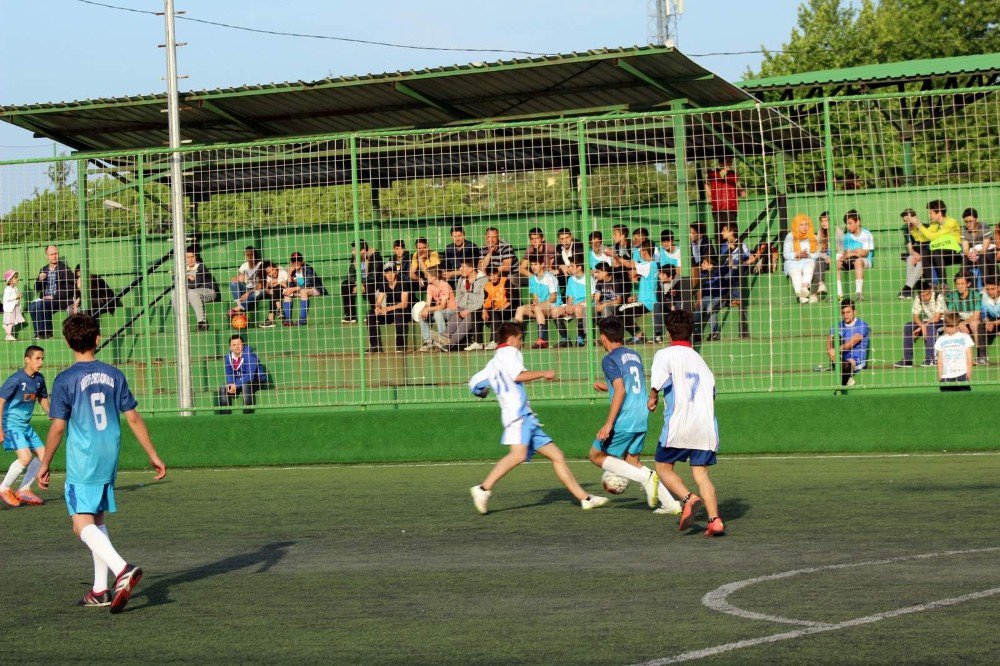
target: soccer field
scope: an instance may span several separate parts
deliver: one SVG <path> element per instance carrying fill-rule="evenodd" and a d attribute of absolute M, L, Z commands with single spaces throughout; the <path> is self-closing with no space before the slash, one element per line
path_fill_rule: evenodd
<path fill-rule="evenodd" d="M 633 664 L 701 658 L 701 663 L 997 663 L 1000 641 L 994 632 L 1000 611 L 1000 532 L 995 511 L 1000 502 L 1000 454 L 980 454 L 763 457 L 723 457 L 713 472 L 729 534 L 715 539 L 677 531 L 675 518 L 654 516 L 635 485 L 602 510 L 582 512 L 542 460 L 518 468 L 496 488 L 488 516 L 475 513 L 467 489 L 483 477 L 491 463 L 172 471 L 165 481 L 152 484 L 150 472 L 123 472 L 119 479 L 119 512 L 108 523 L 119 552 L 147 572 L 124 614 L 74 607 L 91 582 L 91 555 L 71 533 L 63 502 L 50 492 L 48 505 L 0 511 L 0 634 L 6 638 L 0 661 L 36 662 L 185 661 L 221 662 Z M 599 471 L 587 462 L 570 464 L 587 489 L 598 490 Z"/>

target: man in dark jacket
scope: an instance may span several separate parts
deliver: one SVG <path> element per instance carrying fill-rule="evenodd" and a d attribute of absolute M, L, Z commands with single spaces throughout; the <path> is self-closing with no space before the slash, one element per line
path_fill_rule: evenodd
<path fill-rule="evenodd" d="M 120 300 L 115 292 L 101 275 L 91 272 L 89 276 L 89 288 L 87 294 L 87 302 L 88 308 L 86 312 L 98 318 L 105 313 L 113 314 L 120 305 Z M 81 267 L 79 263 L 75 269 L 75 284 L 74 299 L 69 309 L 74 314 L 80 312 L 81 295 Z"/>
<path fill-rule="evenodd" d="M 297 251 L 290 255 L 289 283 L 283 294 L 283 305 L 284 325 L 288 326 L 297 325 L 301 326 L 306 325 L 309 298 L 315 296 L 321 296 L 327 293 L 320 278 L 316 273 L 312 266 L 306 263 L 302 254 Z M 292 298 L 297 298 L 299 302 L 298 319 L 293 325 L 292 318 Z"/>
<path fill-rule="evenodd" d="M 255 403 L 255 392 L 266 386 L 267 382 L 267 375 L 257 356 L 249 345 L 245 345 L 241 335 L 235 334 L 229 340 L 230 353 L 226 354 L 224 362 L 225 368 L 226 384 L 219 388 L 218 395 L 219 406 L 223 408 L 219 413 L 226 414 L 232 413 L 228 409 L 237 395 L 242 395 L 244 404 L 244 414 L 251 414 L 255 411 L 252 408 Z"/>
<path fill-rule="evenodd" d="M 73 271 L 59 258 L 59 252 L 57 246 L 51 245 L 46 248 L 48 263 L 40 269 L 35 285 L 39 297 L 28 305 L 28 310 L 32 320 L 36 339 L 45 339 L 52 338 L 52 316 L 54 312 L 65 309 L 70 306 L 74 298 L 75 288 L 75 279 Z"/>
<path fill-rule="evenodd" d="M 366 241 L 360 240 L 357 248 L 352 247 L 351 260 L 347 278 L 341 284 L 341 293 L 343 304 L 343 323 L 355 323 L 357 319 L 357 297 L 362 296 L 372 308 L 378 286 L 382 278 L 383 260 L 378 252 L 370 248 Z M 357 277 L 360 270 L 361 277 L 361 286 L 359 290 L 357 283 Z"/>
<path fill-rule="evenodd" d="M 185 254 L 186 268 L 187 300 L 195 315 L 199 332 L 209 330 L 204 304 L 216 301 L 219 296 L 218 286 L 214 278 L 205 266 L 194 247 L 188 247 Z M 174 309 L 177 310 L 176 291 L 172 291 L 171 295 Z"/>

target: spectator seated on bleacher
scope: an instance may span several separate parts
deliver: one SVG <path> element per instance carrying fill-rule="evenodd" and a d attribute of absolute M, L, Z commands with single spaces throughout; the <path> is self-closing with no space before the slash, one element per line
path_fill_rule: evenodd
<path fill-rule="evenodd" d="M 445 333 L 437 340 L 436 345 L 443 351 L 449 351 L 460 348 L 467 339 L 475 339 L 485 298 L 484 288 L 487 281 L 486 276 L 478 272 L 475 266 L 477 262 L 470 258 L 465 258 L 460 261 L 455 291 L 456 311 L 449 316 Z"/>
<path fill-rule="evenodd" d="M 374 307 L 366 315 L 370 353 L 382 353 L 380 326 L 389 324 L 395 327 L 395 353 L 402 354 L 405 350 L 406 322 L 410 315 L 409 310 L 410 306 L 409 293 L 406 286 L 399 278 L 402 271 L 401 265 L 391 260 L 384 264 L 383 272 L 384 280 L 379 284 Z"/>
<path fill-rule="evenodd" d="M 817 259 L 819 255 L 819 243 L 811 218 L 803 214 L 797 214 L 792 220 L 791 229 L 784 239 L 784 270 L 790 279 L 793 290 L 800 304 L 813 303 L 818 302 L 818 295 L 811 293 L 811 285 Z"/>
<path fill-rule="evenodd" d="M 411 289 L 415 292 L 425 292 L 429 284 L 428 272 L 429 268 L 440 268 L 441 260 L 438 252 L 430 250 L 427 239 L 422 237 L 415 240 L 415 251 L 409 264 L 408 273 Z"/>
<path fill-rule="evenodd" d="M 995 247 L 996 239 L 993 233 L 993 228 L 980 222 L 978 218 L 978 211 L 974 208 L 967 208 L 963 213 L 963 219 L 964 225 L 961 231 L 962 241 L 962 271 L 980 278 L 987 271 L 987 262 L 991 255 L 995 255 Z"/>
<path fill-rule="evenodd" d="M 455 226 L 449 231 L 453 242 L 446 246 L 442 260 L 442 277 L 450 281 L 456 289 L 461 270 L 460 266 L 462 261 L 469 260 L 475 270 L 479 257 L 479 247 L 468 241 L 463 226 Z"/>
<path fill-rule="evenodd" d="M 977 351 L 977 364 L 986 366 L 986 339 L 980 318 L 982 303 L 982 293 L 972 288 L 973 276 L 961 271 L 954 279 L 954 290 L 948 292 L 946 299 L 947 311 L 959 314 L 959 320 L 956 325 L 957 330 L 970 336 L 976 345 Z"/>
<path fill-rule="evenodd" d="M 263 295 L 262 261 L 257 250 L 252 246 L 246 246 L 245 251 L 245 262 L 237 269 L 237 275 L 230 280 L 230 290 L 235 303 L 228 313 L 229 316 L 246 309 Z"/>
<path fill-rule="evenodd" d="M 984 337 L 981 348 L 984 354 L 988 352 L 988 347 L 1000 332 L 1000 280 L 995 272 L 988 272 L 985 278 L 985 286 L 982 298 L 982 303 L 980 315 Z M 980 357 L 986 361 L 983 365 L 988 364 L 988 355 Z"/>
<path fill-rule="evenodd" d="M 484 329 L 490 329 L 491 333 L 485 344 L 474 342 L 467 347 L 466 351 L 473 351 L 478 349 L 495 350 L 497 343 L 493 340 L 495 331 L 503 324 L 511 320 L 513 315 L 513 310 L 509 295 L 509 279 L 501 270 L 500 265 L 492 264 L 487 267 L 487 281 L 484 285 L 484 302 L 481 317 Z"/>
<path fill-rule="evenodd" d="M 731 295 L 731 288 L 728 269 L 721 266 L 717 266 L 715 258 L 710 255 L 706 255 L 701 258 L 699 289 L 694 316 L 694 327 L 692 343 L 696 345 L 700 343 L 703 330 L 707 323 L 711 328 L 710 340 L 716 341 L 721 339 L 720 333 L 715 331 L 717 313 L 724 306 Z"/>
<path fill-rule="evenodd" d="M 672 280 L 681 277 L 681 257 L 680 248 L 676 247 L 675 237 L 672 231 L 665 229 L 660 233 L 660 247 L 659 258 L 657 262 L 660 271 L 668 271 L 669 279 Z"/>
<path fill-rule="evenodd" d="M 613 268 L 611 264 L 606 262 L 599 262 L 593 270 L 593 280 L 592 292 L 594 297 L 595 315 L 595 321 L 608 316 L 616 316 L 618 308 L 624 303 L 625 297 L 612 275 Z"/>
<path fill-rule="evenodd" d="M 906 247 L 906 251 L 900 256 L 906 265 L 906 274 L 904 284 L 897 297 L 901 300 L 906 300 L 914 297 L 914 290 L 923 277 L 923 256 L 927 251 L 928 240 L 923 234 L 919 220 L 915 211 L 911 208 L 906 208 L 899 214 L 904 224 L 903 229 Z"/>
<path fill-rule="evenodd" d="M 205 304 L 216 301 L 219 296 L 218 285 L 193 247 L 188 247 L 185 254 L 185 270 L 187 290 L 187 301 L 194 313 L 199 331 L 206 331 L 210 328 L 206 317 Z M 171 297 L 174 309 L 177 310 L 176 290 L 171 290 Z"/>
<path fill-rule="evenodd" d="M 844 234 L 842 229 L 836 227 L 833 248 L 831 252 L 829 213 L 824 210 L 819 217 L 818 243 L 819 249 L 813 279 L 814 292 L 821 298 L 829 292 L 825 283 L 825 274 L 833 266 L 836 276 L 836 269 L 833 265 L 831 257 L 839 256 L 843 251 L 843 242 Z M 839 282 L 839 275 L 836 280 Z"/>
<path fill-rule="evenodd" d="M 942 200 L 933 200 L 927 204 L 928 216 L 931 223 L 926 226 L 920 225 L 920 230 L 928 240 L 927 251 L 922 255 L 923 281 L 934 284 L 935 279 L 939 291 L 946 291 L 948 280 L 945 267 L 960 264 L 962 259 L 962 236 L 961 227 L 957 221 L 947 216 L 947 206 Z"/>
<path fill-rule="evenodd" d="M 576 329 L 574 336 L 567 335 L 567 340 L 559 342 L 558 346 L 567 347 L 572 346 L 574 339 L 576 346 L 585 346 L 586 342 L 583 324 L 585 320 L 588 302 L 583 262 L 583 255 L 578 255 L 571 258 L 566 270 L 566 284 L 564 290 L 564 304 L 560 307 L 553 309 L 552 316 L 563 321 L 574 320 Z"/>
<path fill-rule="evenodd" d="M 659 284 L 656 303 L 654 309 L 654 335 L 653 342 L 659 344 L 664 343 L 665 319 L 667 313 L 677 310 L 683 310 L 694 313 L 695 292 L 690 278 L 678 276 L 679 272 L 669 265 L 660 267 L 658 278 Z"/>
<path fill-rule="evenodd" d="M 556 278 L 549 270 L 546 256 L 543 250 L 532 252 L 530 250 L 525 260 L 529 262 L 531 273 L 528 286 L 529 298 L 529 304 L 522 305 L 515 310 L 514 321 L 521 325 L 526 318 L 532 318 L 538 323 L 538 338 L 530 347 L 534 349 L 548 348 L 548 320 L 552 318 L 552 310 L 562 305 L 562 301 Z"/>
<path fill-rule="evenodd" d="M 932 367 L 936 365 L 934 348 L 944 314 L 947 310 L 943 293 L 935 294 L 933 286 L 930 280 L 919 284 L 919 294 L 914 297 L 911 312 L 911 320 L 903 327 L 903 358 L 893 365 L 897 368 L 904 368 L 913 367 L 913 350 L 915 339 L 919 337 L 924 340 L 925 352 L 925 358 L 922 365 L 926 367 Z"/>
<path fill-rule="evenodd" d="M 117 310 L 121 303 L 116 293 L 101 275 L 91 272 L 89 276 L 88 305 L 86 312 L 97 318 L 106 313 L 111 315 Z M 81 294 L 81 265 L 77 264 L 75 268 L 75 288 L 73 301 L 67 309 L 68 313 L 75 314 L 80 312 Z"/>
<path fill-rule="evenodd" d="M 47 339 L 52 337 L 52 317 L 54 312 L 66 309 L 72 303 L 75 291 L 75 283 L 74 274 L 64 262 L 60 260 L 58 247 L 51 245 L 46 247 L 47 264 L 41 268 L 36 279 L 35 288 L 39 298 L 28 304 L 28 311 L 31 317 L 36 339 Z"/>
<path fill-rule="evenodd" d="M 268 303 L 268 311 L 265 321 L 260 324 L 260 328 L 275 328 L 275 318 L 282 312 L 283 295 L 289 284 L 289 275 L 287 270 L 270 261 L 264 261 L 263 266 L 263 299 Z M 286 319 L 284 323 L 291 326 L 292 322 Z"/>
<path fill-rule="evenodd" d="M 290 257 L 290 263 L 288 275 L 288 286 L 284 289 L 282 306 L 284 318 L 284 325 L 289 326 L 295 325 L 302 326 L 306 325 L 310 298 L 322 296 L 327 293 L 321 279 L 312 266 L 305 262 L 302 254 L 298 252 L 293 252 Z M 293 298 L 298 300 L 298 318 L 293 324 L 292 305 Z"/>
<path fill-rule="evenodd" d="M 425 275 L 428 282 L 426 294 L 426 306 L 420 314 L 421 320 L 419 324 L 421 331 L 422 344 L 418 352 L 430 352 L 434 347 L 431 331 L 430 319 L 433 318 L 438 336 L 443 336 L 447 326 L 448 317 L 457 310 L 454 292 L 450 285 L 442 278 L 440 269 L 436 266 L 426 267 Z"/>
<path fill-rule="evenodd" d="M 224 359 L 224 365 L 226 384 L 218 389 L 218 404 L 221 408 L 219 414 L 231 414 L 229 408 L 237 396 L 242 396 L 244 405 L 244 414 L 252 414 L 256 392 L 266 387 L 268 381 L 266 372 L 252 348 L 246 344 L 240 335 L 234 333 L 229 342 L 229 352 Z"/>
<path fill-rule="evenodd" d="M 750 338 L 748 318 L 748 293 L 746 289 L 746 275 L 755 258 L 750 252 L 746 245 L 740 241 L 738 228 L 735 223 L 722 224 L 721 235 L 723 241 L 720 247 L 720 260 L 719 267 L 725 271 L 729 286 L 729 304 L 738 311 L 739 319 L 739 334 L 742 339 Z M 719 333 L 718 324 L 713 320 L 712 328 L 713 334 Z"/>
<path fill-rule="evenodd" d="M 837 254 L 838 269 L 847 273 L 853 268 L 855 279 L 855 295 L 854 302 L 864 301 L 863 292 L 864 276 L 865 270 L 872 268 L 875 249 L 874 239 L 870 231 L 862 227 L 860 214 L 852 208 L 844 216 L 846 231 L 843 238 L 843 250 Z M 838 298 L 843 296 L 842 282 L 838 274 L 837 285 L 837 292 Z"/>
<path fill-rule="evenodd" d="M 626 334 L 631 337 L 631 344 L 640 344 L 645 342 L 645 337 L 638 322 L 645 314 L 654 312 L 656 301 L 656 293 L 659 285 L 658 272 L 658 263 L 654 260 L 652 243 L 647 239 L 641 241 L 638 254 L 633 262 L 633 268 L 631 272 L 634 282 L 638 284 L 635 296 L 629 296 L 619 309 L 619 315 L 622 320 Z"/>
<path fill-rule="evenodd" d="M 346 279 L 341 282 L 341 292 L 343 312 L 342 323 L 355 323 L 357 319 L 358 298 L 363 297 L 370 307 L 374 304 L 375 295 L 379 282 L 382 278 L 383 261 L 379 253 L 370 247 L 365 240 L 360 240 L 356 248 L 352 243 L 351 262 Z"/>

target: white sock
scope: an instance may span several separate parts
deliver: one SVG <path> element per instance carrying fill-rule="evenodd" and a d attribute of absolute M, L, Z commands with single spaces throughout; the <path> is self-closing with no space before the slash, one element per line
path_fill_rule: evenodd
<path fill-rule="evenodd" d="M 855 282 L 855 292 L 859 294 L 863 292 L 863 279 L 856 279 Z"/>
<path fill-rule="evenodd" d="M 0 490 L 9 490 L 12 486 L 18 477 L 25 468 L 19 460 L 15 459 L 11 464 L 0 486 Z"/>
<path fill-rule="evenodd" d="M 109 568 L 106 562 L 96 554 L 92 553 L 94 564 L 94 584 L 92 589 L 96 593 L 104 592 L 108 590 L 108 579 Z M 109 534 L 106 525 L 96 526 L 105 536 L 109 538 Z"/>
<path fill-rule="evenodd" d="M 19 490 L 20 491 L 29 490 L 35 479 L 36 475 L 40 465 L 40 459 L 37 457 L 33 457 L 27 468 Z"/>
<path fill-rule="evenodd" d="M 105 532 L 101 530 L 95 525 L 88 525 L 81 530 L 80 539 L 90 548 L 96 559 L 98 557 L 106 563 L 112 573 L 116 575 L 122 571 L 127 564 L 116 551 L 110 540 Z"/>
<path fill-rule="evenodd" d="M 610 456 L 607 456 L 602 463 L 602 468 L 617 475 L 638 483 L 644 483 L 649 476 L 650 470 L 645 467 L 636 467 L 621 459 Z"/>

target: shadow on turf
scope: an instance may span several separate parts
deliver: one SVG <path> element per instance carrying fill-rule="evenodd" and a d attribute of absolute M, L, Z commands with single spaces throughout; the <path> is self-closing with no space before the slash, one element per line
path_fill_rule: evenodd
<path fill-rule="evenodd" d="M 175 586 L 206 579 L 259 565 L 254 573 L 263 573 L 268 571 L 286 555 L 288 548 L 297 542 L 291 541 L 269 543 L 254 551 L 232 556 L 166 577 L 158 579 L 150 585 L 141 588 L 135 598 L 146 598 L 146 603 L 140 606 L 129 606 L 125 612 L 137 611 L 150 606 L 166 605 L 175 602 L 170 597 L 170 589 Z"/>

